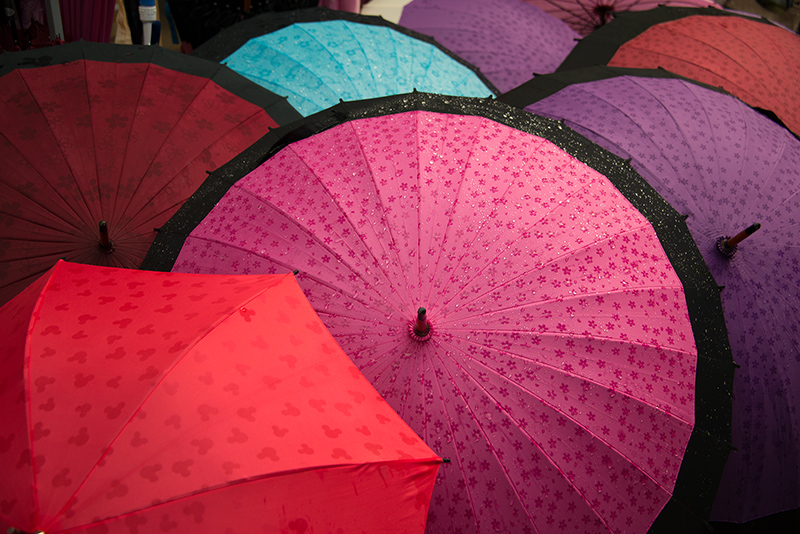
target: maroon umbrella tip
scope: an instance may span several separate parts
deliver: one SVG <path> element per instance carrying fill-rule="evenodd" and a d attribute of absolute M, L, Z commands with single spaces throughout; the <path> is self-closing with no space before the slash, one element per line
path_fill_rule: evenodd
<path fill-rule="evenodd" d="M 114 250 L 114 244 L 109 235 L 107 223 L 104 219 L 99 222 L 99 234 L 98 247 L 100 251 L 106 254 L 111 254 Z"/>

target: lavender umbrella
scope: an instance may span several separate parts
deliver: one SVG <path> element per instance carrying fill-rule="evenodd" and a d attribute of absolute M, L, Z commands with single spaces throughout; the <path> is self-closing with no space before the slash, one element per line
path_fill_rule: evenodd
<path fill-rule="evenodd" d="M 735 360 L 739 364 L 734 389 L 733 444 L 738 450 L 730 456 L 711 516 L 713 520 L 740 522 L 800 507 L 800 370 L 800 285 L 797 274 L 800 263 L 800 142 L 784 129 L 731 96 L 676 78 L 640 77 L 654 71 L 588 69 L 537 78 L 502 97 L 508 102 L 538 114 L 565 120 L 567 125 L 620 156 L 632 158 L 632 166 L 679 211 L 688 215 L 687 224 L 719 285 L 724 286 L 722 301 Z M 739 233 L 757 222 L 762 229 L 737 247 L 726 247 L 718 239 Z"/>
<path fill-rule="evenodd" d="M 518 0 L 414 0 L 403 8 L 400 25 L 433 37 L 444 46 L 478 68 L 500 91 L 506 91 L 529 79 L 533 73 L 553 73 L 576 44 L 579 35 L 561 20 L 546 13 L 537 7 Z"/>

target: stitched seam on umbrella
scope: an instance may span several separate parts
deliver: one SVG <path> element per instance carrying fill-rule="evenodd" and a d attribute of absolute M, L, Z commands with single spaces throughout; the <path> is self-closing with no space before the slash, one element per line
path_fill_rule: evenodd
<path fill-rule="evenodd" d="M 469 152 L 465 160 L 459 180 L 459 187 L 454 198 L 454 202 L 449 210 L 450 214 L 448 218 L 447 225 L 444 230 L 443 237 L 448 235 L 454 221 L 452 215 L 456 212 L 457 206 L 466 201 L 462 199 L 463 186 L 466 182 L 466 176 L 467 170 L 471 168 L 471 160 L 479 143 L 479 138 L 480 134 L 488 129 L 487 122 L 491 122 L 495 127 L 501 124 L 497 122 L 480 116 L 474 116 L 478 119 L 478 127 L 475 128 Z M 455 123 L 461 118 L 470 119 L 466 116 L 452 116 L 447 114 L 435 113 L 433 114 L 446 117 L 448 126 Z M 445 276 L 445 285 L 439 289 L 437 297 L 442 296 L 450 285 L 450 277 Z M 433 277 L 439 275 L 439 271 L 438 266 L 444 250 L 440 244 L 439 253 L 436 263 L 437 267 L 432 276 Z M 483 226 L 479 226 L 474 233 L 472 241 L 469 243 L 470 247 L 476 242 Z M 457 272 L 462 263 L 463 256 L 453 268 Z M 436 298 L 431 304 L 438 305 L 440 299 Z M 460 294 L 463 289 L 451 297 L 451 300 Z M 429 293 L 428 300 L 432 299 Z M 433 291 L 433 285 L 430 290 Z"/>
<path fill-rule="evenodd" d="M 374 94 L 380 96 L 377 87 L 377 83 L 375 80 L 375 73 L 373 70 L 374 61 L 369 61 L 366 51 L 364 49 L 361 41 L 353 30 L 352 26 L 343 21 L 339 21 L 339 24 L 345 27 L 350 34 L 352 40 L 355 40 L 364 57 L 364 62 L 367 67 L 368 68 L 372 78 Z M 389 28 L 386 27 L 384 31 L 391 32 Z M 359 91 L 359 95 L 362 99 L 364 98 Z"/>
<path fill-rule="evenodd" d="M 465 483 L 464 488 L 467 492 L 467 501 L 472 512 L 473 521 L 478 528 L 480 527 L 470 487 L 466 480 L 466 474 L 458 447 L 454 446 L 460 470 L 462 474 L 462 479 Z M 471 408 L 453 379 L 446 366 L 440 367 L 446 372 L 450 380 L 450 384 L 459 392 L 459 396 L 462 400 L 465 407 L 469 412 L 487 443 L 490 442 L 485 434 L 481 425 L 477 423 L 478 419 Z M 452 430 L 452 424 L 453 418 L 448 415 L 446 418 L 447 423 L 454 440 L 456 435 Z M 528 514 L 527 508 L 522 506 L 525 513 L 534 529 L 539 532 L 535 524 Z M 512 488 L 520 504 L 522 501 L 516 488 L 513 483 L 507 484 Z M 499 458 L 498 458 L 494 449 L 490 447 L 492 454 L 499 465 L 503 465 Z M 436 383 L 438 387 L 440 395 L 442 395 L 442 388 L 438 377 L 436 377 Z M 446 414 L 447 412 L 447 406 L 443 404 Z"/>
<path fill-rule="evenodd" d="M 52 130 L 51 123 L 43 113 L 39 110 L 58 149 L 65 167 L 69 170 L 70 176 L 74 181 L 75 173 L 66 157 L 62 146 Z M 37 174 L 43 178 L 43 182 L 48 185 L 53 192 L 62 200 L 65 206 L 74 214 L 75 218 L 79 220 L 83 218 L 81 214 L 77 213 L 69 202 L 61 195 L 60 190 L 54 187 L 46 180 L 44 180 L 44 176 L 37 171 Z M 78 187 L 76 182 L 76 190 L 78 191 L 83 202 L 83 206 L 86 214 L 91 214 L 90 210 L 82 189 Z M 24 77 L 20 74 L 20 78 L 27 89 L 33 101 L 38 105 L 38 99 L 35 98 L 35 94 L 31 89 Z M 84 70 L 84 82 L 85 80 L 85 60 L 83 60 Z M 70 225 L 78 231 L 81 231 L 77 226 Z M 31 169 L 36 169 L 32 164 Z M 9 144 L 13 145 L 9 139 Z M 26 162 L 29 159 L 25 158 Z M 16 151 L 21 154 L 19 150 Z"/>
<path fill-rule="evenodd" d="M 28 433 L 30 457 L 32 475 L 34 483 L 32 488 L 34 508 L 33 513 L 33 520 L 36 525 L 40 519 L 40 507 L 38 487 L 38 472 L 35 452 L 34 447 L 35 440 L 32 424 L 33 420 L 32 399 L 32 390 L 30 366 L 32 359 L 32 347 L 29 341 L 34 329 L 40 318 L 40 314 L 43 303 L 44 296 L 51 285 L 56 271 L 60 269 L 63 262 L 59 261 L 54 268 L 47 281 L 41 289 L 34 305 L 28 325 L 28 330 L 26 336 L 24 363 L 23 365 L 25 380 L 28 427 Z"/>
<path fill-rule="evenodd" d="M 217 491 L 223 491 L 231 487 L 260 482 L 272 478 L 318 470 L 321 467 L 325 469 L 335 469 L 353 467 L 363 467 L 364 463 L 354 463 L 352 464 L 336 464 L 295 469 L 271 473 L 233 481 L 208 488 L 204 488 L 200 491 L 183 495 L 152 505 L 148 505 L 113 516 L 75 526 L 58 530 L 62 533 L 68 533 L 78 530 L 83 531 L 88 528 L 125 517 L 134 515 L 140 512 L 150 510 Z M 418 460 L 396 460 L 371 462 L 367 465 L 373 466 L 403 464 L 409 463 L 426 465 L 442 463 L 440 458 L 429 458 Z"/>
<path fill-rule="evenodd" d="M 598 382 L 584 375 L 568 374 L 562 369 L 538 360 L 526 359 L 523 354 L 513 353 L 493 346 L 481 344 L 471 341 L 473 345 L 497 352 L 513 358 L 525 361 L 532 364 L 558 373 L 562 375 L 576 377 L 594 384 L 603 389 L 608 389 L 609 385 Z M 640 398 L 634 398 L 635 401 L 650 407 L 655 411 L 661 412 L 689 426 L 695 427 L 695 420 L 689 421 L 673 413 L 669 413 L 648 401 Z M 601 341 L 609 341 L 615 343 L 623 344 L 624 340 L 613 339 L 593 336 L 592 338 Z M 555 336 L 566 337 L 561 334 L 549 332 L 531 332 L 546 337 Z M 681 351 L 673 349 L 667 349 L 672 352 L 680 354 L 686 354 L 690 356 L 694 356 L 696 361 L 698 357 L 696 353 L 685 353 Z M 511 379 L 494 371 L 491 371 L 496 375 L 511 382 L 516 383 Z M 637 346 L 648 347 L 654 347 L 643 343 L 636 343 Z M 621 390 L 615 390 L 627 397 L 632 397 Z M 677 384 L 679 380 L 671 380 L 672 384 Z M 667 381 L 668 379 L 661 377 L 662 380 Z M 525 389 L 521 385 L 520 389 Z M 474 358 L 470 361 L 476 361 Z"/>
<path fill-rule="evenodd" d="M 530 443 L 534 445 L 539 450 L 541 454 L 565 480 L 569 481 L 569 479 L 566 475 L 550 456 L 544 450 L 539 444 L 528 432 L 518 425 L 517 425 L 521 430 L 529 439 Z M 511 421 L 518 423 L 515 418 L 511 416 L 493 396 L 484 388 L 468 373 L 467 375 L 477 388 L 481 389 L 487 397 L 495 400 L 496 407 L 502 411 Z M 484 431 L 483 427 L 475 413 L 469 405 L 465 398 L 461 395 L 464 400 L 463 404 L 469 412 L 478 429 L 479 428 L 484 439 L 488 442 L 490 441 Z M 569 483 L 573 488 L 584 500 L 590 509 L 594 510 L 594 508 L 588 500 L 584 496 L 582 492 L 570 482 Z M 506 476 L 509 485 L 513 490 L 521 504 L 523 500 L 520 498 L 516 488 L 512 481 Z M 611 529 L 604 520 L 601 514 L 596 512 L 596 517 L 600 519 L 607 528 L 611 531 Z M 526 506 L 522 506 L 532 525 L 536 528 L 533 520 L 528 514 Z M 494 448 L 491 448 L 492 453 L 497 460 L 498 464 L 503 465 L 503 464 L 496 455 Z M 457 351 L 463 354 L 463 352 L 458 347 L 451 345 L 453 351 Z M 450 373 L 448 372 L 453 387 L 457 387 Z M 479 362 L 472 360 L 490 371 L 493 371 Z M 468 498 L 471 504 L 473 499 Z M 446 366 L 442 366 L 445 370 L 447 372 Z M 506 378 L 510 380 L 509 376 L 504 378 Z M 447 421 L 451 421 L 449 417 Z M 460 461 L 458 465 L 462 465 Z"/>
<path fill-rule="evenodd" d="M 624 459 L 631 465 L 636 467 L 641 473 L 645 475 L 659 488 L 663 489 L 666 494 L 671 496 L 671 492 L 664 488 L 661 483 L 652 477 L 649 473 L 638 467 L 636 463 L 612 445 L 593 433 L 582 425 L 531 391 L 525 389 L 508 376 L 503 378 L 515 384 L 521 389 L 527 391 L 550 409 L 573 421 L 576 425 L 583 429 Z M 550 462 L 557 471 L 562 474 L 565 480 L 570 480 L 556 462 L 552 459 L 532 436 L 523 430 L 525 433 L 541 452 Z M 495 401 L 496 404 L 510 420 L 517 422 L 515 418 L 510 415 L 495 398 L 472 377 L 472 375 L 468 375 L 477 387 L 484 391 L 487 396 Z M 494 370 L 477 360 L 471 359 L 472 362 L 480 365 L 492 373 L 497 374 Z M 583 497 L 583 494 L 577 487 L 573 486 L 576 492 Z M 452 346 L 454 351 L 458 351 L 464 353 L 458 347 Z M 584 498 L 588 506 L 594 509 L 589 501 Z M 474 422 L 480 427 L 477 417 Z M 602 520 L 601 514 L 597 512 L 597 516 Z M 607 386 L 600 386 L 604 388 Z"/>
<path fill-rule="evenodd" d="M 542 214 L 538 220 L 532 221 L 527 225 L 527 231 L 535 227 L 540 222 L 553 214 L 557 210 L 563 206 L 563 204 L 573 198 L 577 194 L 584 191 L 589 190 L 591 186 L 596 184 L 591 183 L 575 189 L 565 196 L 563 200 L 558 202 L 558 204 L 548 211 Z M 461 289 L 451 297 L 450 302 L 465 291 L 468 285 L 479 276 L 491 267 L 492 263 L 488 260 L 482 269 L 471 278 L 469 282 L 465 283 Z M 560 152 L 567 154 L 572 159 L 571 164 L 577 161 L 588 168 L 585 164 L 567 152 L 546 139 L 532 134 L 528 135 L 534 135 L 537 139 L 542 140 L 551 145 Z M 538 270 L 554 261 L 570 255 L 571 254 L 564 254 L 553 259 L 539 267 L 527 272 L 531 272 Z M 502 195 L 495 198 L 505 198 L 507 193 L 509 192 L 514 184 L 509 180 L 508 186 Z M 483 226 L 480 226 L 474 233 L 474 239 L 470 244 L 470 248 L 474 244 L 477 239 Z M 496 288 L 492 288 L 492 290 L 485 292 L 476 298 L 480 298 L 491 293 Z M 524 237 L 521 232 L 517 237 L 512 243 L 512 244 L 517 242 Z M 460 259 L 456 269 L 462 264 Z M 520 277 L 509 280 L 509 283 L 514 280 Z M 625 197 L 621 193 L 617 192 L 620 196 Z M 475 301 L 477 299 L 472 299 L 470 303 Z M 465 167 L 464 175 L 466 172 L 467 165 Z M 509 248 L 507 246 L 504 251 Z M 488 223 L 488 217 L 487 219 L 487 225 Z M 496 256 L 494 259 L 500 256 Z M 614 189 L 612 183 L 612 188 Z"/>
<path fill-rule="evenodd" d="M 174 359 L 168 369 L 163 370 L 161 377 L 157 383 L 153 385 L 149 392 L 143 396 L 141 401 L 128 419 L 120 428 L 116 435 L 111 438 L 102 454 L 87 472 L 83 479 L 66 501 L 61 510 L 53 516 L 54 521 L 63 515 L 75 497 L 81 490 L 101 463 L 107 456 L 115 443 L 141 411 L 142 406 L 144 406 L 168 376 L 198 344 L 202 340 L 218 327 L 222 323 L 233 317 L 237 310 L 251 302 L 264 293 L 282 283 L 288 277 L 295 277 L 290 273 L 285 275 L 254 275 L 264 278 L 281 278 L 275 283 L 261 281 L 261 285 L 268 283 L 267 287 L 263 287 L 249 298 L 231 306 L 230 312 L 221 317 L 216 321 L 210 324 L 202 334 L 197 336 L 182 350 L 180 355 Z M 52 523 L 42 530 L 48 530 Z"/>
<path fill-rule="evenodd" d="M 266 34 L 266 35 L 252 39 L 254 45 L 268 49 L 276 53 L 277 55 L 285 57 L 299 67 L 303 69 L 319 81 L 321 85 L 328 89 L 332 94 L 333 92 L 330 88 L 318 74 L 307 67 L 284 51 L 274 48 L 272 43 L 269 39 L 273 34 Z M 275 80 L 267 79 L 247 73 L 243 71 L 237 71 L 242 75 L 248 77 L 262 79 L 273 85 L 284 89 L 290 96 L 286 97 L 291 101 L 295 98 L 296 90 L 280 84 Z M 325 99 L 322 103 L 318 103 L 305 97 L 300 97 L 304 100 L 312 102 L 316 109 L 310 111 L 313 113 L 322 110 L 330 105 L 330 100 Z M 224 60 L 229 61 L 233 54 Z M 230 67 L 230 63 L 226 64 Z"/>
<path fill-rule="evenodd" d="M 158 193 L 161 193 L 195 162 L 201 156 L 203 151 L 215 145 L 227 137 L 230 133 L 235 132 L 243 125 L 252 119 L 256 119 L 260 114 L 265 112 L 262 108 L 255 106 L 256 108 L 252 114 L 244 120 L 232 126 L 222 135 L 215 139 L 208 145 L 198 152 L 197 156 L 193 159 L 177 172 L 169 182 L 165 183 Z M 178 199 L 175 203 L 156 214 L 155 213 L 145 221 L 138 225 L 127 229 L 129 233 L 135 232 L 143 226 L 147 225 L 155 218 L 163 215 L 164 213 L 175 210 L 184 204 L 183 200 Z M 145 207 L 131 216 L 129 221 L 132 221 L 137 215 L 143 211 Z M 154 162 L 160 153 L 160 149 L 153 161 Z M 219 87 L 213 80 L 209 82 Z M 181 118 L 187 115 L 185 112 Z M 238 100 L 239 97 L 234 94 Z M 121 226 L 120 228 L 125 228 L 125 226 Z M 265 116 L 270 117 L 266 113 Z M 177 127 L 177 121 L 176 122 L 175 127 Z M 209 86 L 207 84 L 204 88 Z M 226 89 L 220 88 L 224 91 Z"/>
<path fill-rule="evenodd" d="M 363 96 L 356 84 L 354 84 L 347 74 L 347 70 L 344 65 L 340 60 L 330 49 L 317 39 L 314 35 L 307 31 L 304 25 L 309 23 L 300 23 L 292 25 L 298 30 L 307 35 L 310 39 L 319 44 L 321 48 L 325 50 L 330 56 L 334 63 L 340 66 L 342 71 L 346 75 L 342 78 L 337 77 L 337 81 L 341 81 L 345 80 L 351 83 L 350 84 L 354 95 L 357 95 L 356 100 L 363 98 Z"/>

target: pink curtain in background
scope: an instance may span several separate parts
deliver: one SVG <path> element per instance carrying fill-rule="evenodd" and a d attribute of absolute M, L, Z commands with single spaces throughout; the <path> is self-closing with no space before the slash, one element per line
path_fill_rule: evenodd
<path fill-rule="evenodd" d="M 115 0 L 59 0 L 63 28 L 65 34 L 63 39 L 67 42 L 82 40 L 97 42 L 109 42 L 114 12 Z"/>
<path fill-rule="evenodd" d="M 360 13 L 361 3 L 363 3 L 359 0 L 321 0 L 319 5 L 328 8 L 356 13 Z"/>

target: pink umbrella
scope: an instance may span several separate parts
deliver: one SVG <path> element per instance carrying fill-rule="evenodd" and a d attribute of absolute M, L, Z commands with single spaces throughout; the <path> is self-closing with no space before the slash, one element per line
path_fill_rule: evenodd
<path fill-rule="evenodd" d="M 298 282 L 335 339 L 388 402 L 430 446 L 453 461 L 440 471 L 428 518 L 428 532 L 645 532 L 655 523 L 682 533 L 687 519 L 707 517 L 728 448 L 732 365 L 716 287 L 681 218 L 627 164 L 556 122 L 533 116 L 494 101 L 416 94 L 343 104 L 311 117 L 295 130 L 277 129 L 208 180 L 202 191 L 162 230 L 145 266 L 186 272 L 267 273 L 299 269 Z"/>

